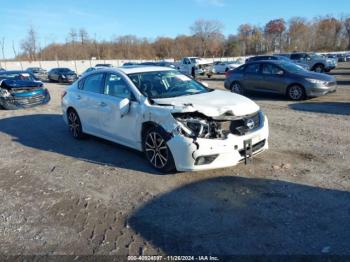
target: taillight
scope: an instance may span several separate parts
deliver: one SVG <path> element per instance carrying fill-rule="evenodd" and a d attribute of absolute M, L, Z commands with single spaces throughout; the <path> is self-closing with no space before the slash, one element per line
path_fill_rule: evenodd
<path fill-rule="evenodd" d="M 235 69 L 231 69 L 231 70 L 225 72 L 225 76 L 226 78 L 231 77 L 229 76 L 235 72 Z"/>
<path fill-rule="evenodd" d="M 67 93 L 66 91 L 63 91 L 61 95 L 61 98 L 62 100 Z"/>

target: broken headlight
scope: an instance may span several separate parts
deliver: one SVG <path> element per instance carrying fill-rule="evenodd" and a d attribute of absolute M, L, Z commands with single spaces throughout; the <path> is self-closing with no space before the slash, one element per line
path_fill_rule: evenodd
<path fill-rule="evenodd" d="M 209 136 L 210 132 L 210 125 L 207 121 L 203 119 L 193 118 L 190 118 L 186 119 L 178 119 L 180 125 L 184 135 L 191 137 L 205 138 Z"/>

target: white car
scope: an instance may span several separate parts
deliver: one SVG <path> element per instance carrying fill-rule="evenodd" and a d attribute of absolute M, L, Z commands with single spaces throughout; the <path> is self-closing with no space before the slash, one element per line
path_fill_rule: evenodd
<path fill-rule="evenodd" d="M 223 74 L 228 71 L 231 70 L 232 70 L 242 65 L 243 63 L 233 61 L 229 62 L 216 61 L 218 62 L 214 62 L 214 73 L 219 74 Z"/>
<path fill-rule="evenodd" d="M 73 136 L 78 139 L 82 138 L 86 133 L 109 140 L 143 152 L 150 163 L 154 168 L 162 172 L 179 171 L 189 171 L 220 168 L 232 166 L 268 148 L 268 121 L 257 104 L 243 96 L 226 91 L 209 89 L 203 84 L 175 70 L 163 67 L 137 66 L 131 67 L 98 70 L 86 75 L 68 87 L 62 97 L 62 104 L 63 116 Z"/>

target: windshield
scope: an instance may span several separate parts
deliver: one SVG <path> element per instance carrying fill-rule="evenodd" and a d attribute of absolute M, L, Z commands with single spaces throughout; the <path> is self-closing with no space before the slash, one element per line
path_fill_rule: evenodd
<path fill-rule="evenodd" d="M 306 70 L 300 66 L 297 65 L 292 63 L 281 63 L 280 66 L 285 70 L 291 73 L 296 73 L 305 72 Z"/>
<path fill-rule="evenodd" d="M 198 63 L 196 62 L 200 59 L 198 58 L 190 58 L 192 64 Z"/>
<path fill-rule="evenodd" d="M 15 80 L 23 80 L 34 81 L 33 76 L 28 73 L 8 73 L 4 74 L 1 74 L 0 76 L 0 80 L 4 79 Z"/>
<path fill-rule="evenodd" d="M 162 71 L 158 72 L 147 72 L 130 74 L 128 75 L 131 80 L 140 91 L 143 95 L 149 98 L 165 98 L 181 96 L 209 92 L 210 90 L 198 82 L 185 75 L 184 75 L 177 71 Z"/>
<path fill-rule="evenodd" d="M 313 53 L 309 54 L 309 56 L 313 59 L 322 59 L 324 58 L 320 55 Z"/>

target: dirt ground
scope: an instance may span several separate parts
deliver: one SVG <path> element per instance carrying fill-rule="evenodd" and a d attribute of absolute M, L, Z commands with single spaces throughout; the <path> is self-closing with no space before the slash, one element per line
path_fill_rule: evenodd
<path fill-rule="evenodd" d="M 350 63 L 345 63 L 331 73 L 337 77 L 339 87 L 336 93 L 301 102 L 292 102 L 280 97 L 256 95 L 250 97 L 259 104 L 269 118 L 270 131 L 269 150 L 254 159 L 252 164 L 217 170 L 160 175 L 150 168 L 142 154 L 118 145 L 92 137 L 82 141 L 75 141 L 70 135 L 61 117 L 60 104 L 60 95 L 65 86 L 56 84 L 47 84 L 53 98 L 49 105 L 27 110 L 10 111 L 0 110 L 0 254 L 8 255 L 23 254 L 67 254 L 76 255 L 99 254 L 129 255 L 170 254 L 215 255 L 234 254 L 249 255 L 270 254 L 350 254 Z M 211 87 L 223 88 L 223 77 L 219 76 L 207 81 Z"/>

